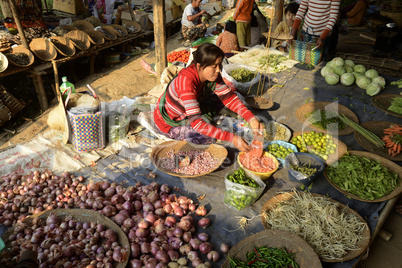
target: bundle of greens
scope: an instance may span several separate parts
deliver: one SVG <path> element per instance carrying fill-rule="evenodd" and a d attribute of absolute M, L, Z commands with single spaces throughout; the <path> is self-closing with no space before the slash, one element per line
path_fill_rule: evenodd
<path fill-rule="evenodd" d="M 238 68 L 231 71 L 230 75 L 238 82 L 244 83 L 252 81 L 255 76 L 255 73 L 252 71 L 248 70 L 244 68 Z"/>
<path fill-rule="evenodd" d="M 344 129 L 344 125 L 341 119 L 339 118 L 337 113 L 328 111 L 321 110 L 317 110 L 312 113 L 309 113 L 304 117 L 309 118 L 310 123 L 319 128 L 325 130 L 333 130 L 340 129 L 338 130 Z"/>
<path fill-rule="evenodd" d="M 391 104 L 388 108 L 388 110 L 399 114 L 402 114 L 402 97 L 396 97 L 391 100 Z"/>

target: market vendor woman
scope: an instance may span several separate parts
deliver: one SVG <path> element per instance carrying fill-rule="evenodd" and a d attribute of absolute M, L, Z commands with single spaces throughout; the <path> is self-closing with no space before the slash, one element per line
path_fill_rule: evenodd
<path fill-rule="evenodd" d="M 235 147 L 241 151 L 248 151 L 250 148 L 246 141 L 241 137 L 212 125 L 212 116 L 225 106 L 238 114 L 250 123 L 251 127 L 255 132 L 259 131 L 263 131 L 263 127 L 258 120 L 244 105 L 237 96 L 224 82 L 221 76 L 222 62 L 224 55 L 223 51 L 215 45 L 207 43 L 200 46 L 193 54 L 194 60 L 190 66 L 181 70 L 175 78 L 173 78 L 167 87 L 165 92 L 158 100 L 156 109 L 154 111 L 154 121 L 160 133 L 172 139 L 183 140 L 198 144 L 210 144 L 216 139 L 232 142 Z"/>
<path fill-rule="evenodd" d="M 191 41 L 193 41 L 204 36 L 206 32 L 208 26 L 206 22 L 202 23 L 202 15 L 208 13 L 204 10 L 200 10 L 201 0 L 191 0 L 191 3 L 187 5 L 183 12 L 181 23 L 182 24 L 181 35 L 185 41 L 184 45 L 189 46 Z"/>

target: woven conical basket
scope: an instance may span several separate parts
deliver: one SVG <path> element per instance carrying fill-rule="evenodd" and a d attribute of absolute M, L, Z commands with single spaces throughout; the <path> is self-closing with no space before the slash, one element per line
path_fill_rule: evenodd
<path fill-rule="evenodd" d="M 57 52 L 61 55 L 66 57 L 70 57 L 74 55 L 76 51 L 74 44 L 71 41 L 71 40 L 65 37 L 56 36 L 52 36 L 50 39 L 56 48 Z"/>
<path fill-rule="evenodd" d="M 127 29 L 128 32 L 131 33 L 137 33 L 141 31 L 141 27 L 140 24 L 134 21 L 126 21 L 122 26 Z"/>
<path fill-rule="evenodd" d="M 84 32 L 88 34 L 90 42 L 95 45 L 100 45 L 104 43 L 105 41 L 104 37 L 103 37 L 102 33 L 99 32 L 94 30 L 84 30 Z"/>
<path fill-rule="evenodd" d="M 117 36 L 115 32 L 116 31 L 113 27 L 109 26 L 100 26 L 95 28 L 95 30 L 99 32 L 103 35 L 106 40 L 116 40 L 117 38 Z"/>
<path fill-rule="evenodd" d="M 93 30 L 94 28 L 94 27 L 89 21 L 83 20 L 77 20 L 72 23 L 72 26 L 77 28 L 78 29 L 83 31 L 88 30 Z"/>
<path fill-rule="evenodd" d="M 119 36 L 124 36 L 128 35 L 128 32 L 125 27 L 121 26 L 122 25 L 113 24 L 111 25 L 110 26 L 116 30 L 116 34 Z"/>
<path fill-rule="evenodd" d="M 43 38 L 34 38 L 29 45 L 30 48 L 33 53 L 40 59 L 46 61 L 50 61 L 56 58 L 57 56 L 57 51 L 55 47 L 52 42 L 47 39 Z"/>
<path fill-rule="evenodd" d="M 89 49 L 91 45 L 89 35 L 84 32 L 79 30 L 75 30 L 67 33 L 64 37 L 66 37 L 70 39 L 76 47 L 77 48 L 84 51 Z"/>
<path fill-rule="evenodd" d="M 69 32 L 75 30 L 77 30 L 77 28 L 70 25 L 64 25 L 60 26 L 57 26 L 52 32 L 59 36 L 63 36 Z"/>
<path fill-rule="evenodd" d="M 32 65 L 34 62 L 34 56 L 32 52 L 28 49 L 21 45 L 18 46 L 13 48 L 12 48 L 10 53 L 6 53 L 6 55 L 10 64 L 15 66 L 22 67 L 26 67 Z M 22 53 L 27 55 L 28 56 L 28 60 L 27 64 L 24 65 L 17 61 L 13 60 L 13 56 L 10 54 L 14 54 L 15 55 L 20 53 Z"/>

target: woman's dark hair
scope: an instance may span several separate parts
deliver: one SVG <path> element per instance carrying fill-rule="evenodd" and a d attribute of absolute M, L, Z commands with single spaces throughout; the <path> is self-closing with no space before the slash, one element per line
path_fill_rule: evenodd
<path fill-rule="evenodd" d="M 285 13 L 286 15 L 289 11 L 292 14 L 296 14 L 298 10 L 299 6 L 299 4 L 295 2 L 292 2 L 288 4 L 285 9 Z"/>
<path fill-rule="evenodd" d="M 227 23 L 226 21 L 225 27 L 225 31 L 226 31 L 236 34 L 236 23 L 233 21 L 228 21 Z"/>
<path fill-rule="evenodd" d="M 197 48 L 197 49 L 193 54 L 193 59 L 192 64 L 194 64 L 199 63 L 201 68 L 205 68 L 206 67 L 214 64 L 218 58 L 224 58 L 224 52 L 217 46 L 213 44 L 209 43 L 205 43 L 201 45 Z"/>

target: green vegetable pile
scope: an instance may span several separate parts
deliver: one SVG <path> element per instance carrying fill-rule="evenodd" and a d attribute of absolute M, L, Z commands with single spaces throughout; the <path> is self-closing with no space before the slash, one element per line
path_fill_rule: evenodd
<path fill-rule="evenodd" d="M 294 257 L 295 254 L 287 251 L 286 248 L 271 247 L 263 246 L 262 247 L 254 248 L 254 251 L 248 252 L 246 254 L 247 259 L 245 262 L 229 257 L 230 263 L 230 267 L 233 268 L 238 267 L 242 268 L 253 267 L 281 267 L 298 268 L 299 266 L 295 260 Z"/>
<path fill-rule="evenodd" d="M 270 144 L 267 149 L 269 153 L 273 154 L 276 158 L 285 159 L 287 155 L 294 152 L 291 148 L 287 148 L 281 145 L 274 143 L 272 144 Z"/>
<path fill-rule="evenodd" d="M 301 165 L 297 166 L 291 165 L 290 168 L 291 169 L 302 174 L 306 177 L 310 177 L 314 175 L 317 171 L 317 169 L 315 168 L 310 167 L 310 165 Z"/>
<path fill-rule="evenodd" d="M 305 115 L 305 117 L 310 119 L 308 120 L 315 126 L 321 129 L 326 130 L 340 130 L 345 128 L 343 121 L 339 118 L 337 113 L 322 110 L 318 110 L 311 113 L 309 113 Z"/>
<path fill-rule="evenodd" d="M 402 114 L 402 97 L 396 97 L 391 100 L 391 104 L 388 108 L 388 110 L 399 114 Z M 402 83 L 401 84 L 402 86 Z"/>
<path fill-rule="evenodd" d="M 252 81 L 255 76 L 255 73 L 245 68 L 238 68 L 231 71 L 230 75 L 238 82 L 244 83 Z"/>
<path fill-rule="evenodd" d="M 233 175 L 229 175 L 227 178 L 229 181 L 243 185 L 255 188 L 259 188 L 260 186 L 252 179 L 248 177 L 247 176 L 242 168 L 239 168 Z"/>
<path fill-rule="evenodd" d="M 402 79 L 399 79 L 399 80 L 391 82 L 390 84 L 394 86 L 398 86 L 398 88 L 402 88 Z"/>
<path fill-rule="evenodd" d="M 384 167 L 380 162 L 359 156 L 346 155 L 342 157 L 335 163 L 327 167 L 327 174 L 329 179 L 338 186 L 345 191 L 366 200 L 373 200 L 378 199 L 392 192 L 399 184 L 399 178 L 397 174 Z"/>
<path fill-rule="evenodd" d="M 311 131 L 311 132 L 296 136 L 292 139 L 291 143 L 295 145 L 300 152 L 310 153 L 320 157 L 325 160 L 329 159 L 329 155 L 336 153 L 337 144 L 335 144 L 332 135 L 320 133 L 319 132 Z"/>
<path fill-rule="evenodd" d="M 282 63 L 289 59 L 288 58 L 284 56 L 278 54 L 276 55 L 271 54 L 268 56 L 263 56 L 258 60 L 260 69 L 265 70 L 267 70 L 269 66 L 273 72 L 279 72 L 287 68 L 286 66 L 280 65 Z"/>

